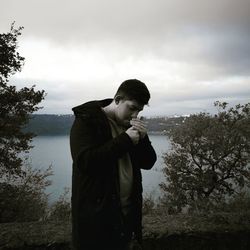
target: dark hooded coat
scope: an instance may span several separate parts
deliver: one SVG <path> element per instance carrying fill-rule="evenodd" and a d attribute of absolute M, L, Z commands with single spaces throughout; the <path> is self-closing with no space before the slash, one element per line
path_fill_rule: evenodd
<path fill-rule="evenodd" d="M 139 242 L 142 238 L 141 228 L 142 208 L 142 184 L 141 169 L 151 169 L 156 160 L 156 155 L 147 135 L 136 146 L 125 132 L 113 139 L 108 119 L 101 108 L 111 103 L 112 99 L 105 99 L 107 100 L 89 102 L 73 108 L 75 116 L 75 120 L 71 129 L 70 140 L 70 144 L 73 163 L 72 186 L 72 240 L 74 249 L 98 249 L 101 245 L 102 249 L 106 249 L 105 246 L 118 243 L 122 240 L 124 229 L 119 194 L 118 159 L 123 154 L 128 152 L 131 159 L 133 171 L 132 206 L 133 216 L 133 231 Z"/>

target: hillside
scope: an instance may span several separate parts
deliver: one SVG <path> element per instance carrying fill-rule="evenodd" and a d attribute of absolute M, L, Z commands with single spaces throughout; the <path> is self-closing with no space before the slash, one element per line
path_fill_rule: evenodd
<path fill-rule="evenodd" d="M 32 115 L 29 124 L 23 129 L 36 134 L 37 135 L 68 135 L 71 127 L 74 120 L 74 115 L 65 115 L 45 114 L 40 115 Z M 173 127 L 178 125 L 182 123 L 185 117 L 158 117 L 154 118 L 145 118 L 146 123 L 147 122 L 149 133 L 160 133 L 158 134 L 164 133 Z"/>

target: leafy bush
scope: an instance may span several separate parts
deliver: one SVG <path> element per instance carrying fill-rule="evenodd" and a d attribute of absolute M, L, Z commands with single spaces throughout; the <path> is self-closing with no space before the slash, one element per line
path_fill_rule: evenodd
<path fill-rule="evenodd" d="M 3 182 L 0 183 L 0 223 L 5 222 L 18 222 L 33 221 L 42 219 L 45 215 L 47 211 L 48 203 L 48 196 L 44 192 L 47 186 L 51 185 L 51 181 L 47 178 L 52 175 L 52 168 L 51 166 L 45 170 L 41 170 L 33 169 L 29 163 L 26 163 L 22 169 L 25 174 L 21 177 L 7 179 Z"/>
<path fill-rule="evenodd" d="M 51 207 L 49 213 L 49 219 L 52 220 L 62 220 L 66 221 L 70 219 L 71 217 L 71 206 L 69 194 L 70 194 L 70 189 L 65 187 L 64 192 L 59 198 Z"/>
<path fill-rule="evenodd" d="M 143 199 L 142 214 L 144 215 L 149 214 L 153 212 L 156 205 L 154 199 L 152 195 L 148 194 L 146 194 Z"/>

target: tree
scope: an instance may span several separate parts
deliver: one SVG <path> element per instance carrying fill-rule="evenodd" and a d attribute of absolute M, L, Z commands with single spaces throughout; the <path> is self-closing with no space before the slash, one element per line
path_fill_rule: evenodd
<path fill-rule="evenodd" d="M 0 34 L 0 179 L 9 176 L 20 176 L 25 173 L 21 170 L 22 163 L 22 159 L 20 156 L 20 152 L 27 151 L 31 148 L 30 143 L 34 135 L 23 131 L 23 127 L 28 123 L 30 115 L 31 114 L 39 109 L 38 104 L 44 99 L 45 93 L 44 91 L 35 91 L 35 86 L 30 87 L 32 88 L 25 87 L 19 90 L 17 90 L 16 86 L 9 85 L 9 79 L 12 75 L 21 70 L 24 63 L 24 57 L 20 56 L 17 50 L 17 38 L 21 33 L 22 27 L 16 29 L 13 22 L 10 32 L 6 33 Z"/>
<path fill-rule="evenodd" d="M 168 133 L 171 140 L 172 150 L 164 155 L 165 166 L 163 170 L 166 182 L 159 185 L 164 192 L 165 197 L 171 205 L 174 211 L 181 211 L 182 208 L 189 206 L 190 209 L 195 209 L 199 211 L 213 209 L 221 200 L 225 201 L 235 193 L 239 193 L 245 188 L 250 186 L 250 103 L 243 105 L 237 105 L 231 108 L 227 108 L 228 104 L 224 103 L 216 102 L 215 105 L 218 109 L 217 114 L 213 115 L 206 113 L 201 113 L 192 115 L 183 122 L 183 124 L 173 129 Z"/>
<path fill-rule="evenodd" d="M 14 86 L 9 84 L 9 80 L 12 75 L 21 70 L 24 63 L 24 57 L 20 56 L 17 50 L 17 38 L 21 33 L 22 27 L 16 29 L 12 23 L 10 32 L 6 33 L 0 34 L 0 222 L 21 221 L 25 221 L 36 220 L 42 217 L 47 207 L 47 197 L 44 192 L 45 189 L 51 182 L 46 178 L 52 174 L 51 167 L 43 171 L 32 168 L 25 162 L 25 158 L 21 157 L 21 152 L 28 152 L 31 147 L 30 143 L 35 134 L 24 132 L 24 126 L 28 123 L 31 114 L 39 109 L 38 105 L 44 98 L 45 94 L 44 90 L 40 91 L 35 91 L 35 86 L 22 88 L 19 90 Z"/>

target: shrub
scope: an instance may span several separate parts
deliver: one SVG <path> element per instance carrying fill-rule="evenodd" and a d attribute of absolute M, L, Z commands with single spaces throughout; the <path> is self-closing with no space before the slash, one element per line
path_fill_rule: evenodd
<path fill-rule="evenodd" d="M 52 182 L 46 178 L 52 175 L 52 168 L 51 166 L 45 170 L 32 169 L 31 164 L 26 163 L 24 167 L 22 168 L 25 173 L 22 177 L 17 177 L 14 179 L 5 179 L 5 181 L 0 183 L 0 222 L 22 222 L 39 220 L 45 216 L 47 210 L 48 204 L 48 195 L 45 194 L 45 190 Z"/>
<path fill-rule="evenodd" d="M 49 219 L 52 220 L 62 220 L 66 221 L 70 219 L 71 217 L 71 206 L 69 194 L 70 194 L 70 189 L 65 187 L 64 192 L 59 198 L 51 207 L 49 213 Z"/>

